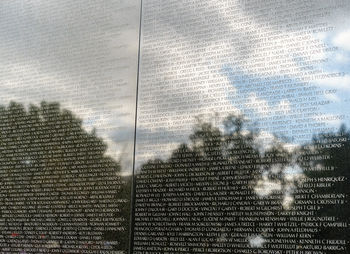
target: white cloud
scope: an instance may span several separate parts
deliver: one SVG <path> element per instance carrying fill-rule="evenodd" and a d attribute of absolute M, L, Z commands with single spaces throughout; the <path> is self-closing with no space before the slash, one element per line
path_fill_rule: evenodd
<path fill-rule="evenodd" d="M 335 57 L 334 58 L 338 64 L 348 64 L 350 61 L 350 60 L 349 56 L 345 55 L 344 52 L 340 52 L 340 53 L 335 54 Z M 349 43 L 350 45 L 350 42 Z"/>
<path fill-rule="evenodd" d="M 324 95 L 326 99 L 331 101 L 334 102 L 340 102 L 340 100 L 339 96 L 333 93 L 329 93 Z"/>
<path fill-rule="evenodd" d="M 337 89 L 342 90 L 346 90 L 346 91 L 350 90 L 350 75 L 346 74 L 347 75 L 337 77 L 333 77 L 329 78 L 321 79 L 316 80 L 316 82 L 320 87 Z"/>
<path fill-rule="evenodd" d="M 324 123 L 336 126 L 340 126 L 343 121 L 345 118 L 345 116 L 344 115 L 336 114 L 322 114 L 320 115 L 314 116 L 313 119 L 318 122 L 323 123 Z"/>
<path fill-rule="evenodd" d="M 267 175 L 263 175 L 262 178 L 263 179 L 258 180 L 254 188 L 255 193 L 259 196 L 261 197 L 265 197 L 271 195 L 273 192 L 282 190 L 282 185 L 281 181 L 277 180 L 273 180 L 269 179 Z"/>
<path fill-rule="evenodd" d="M 233 111 L 243 110 L 246 102 L 253 119 L 255 111 L 261 117 L 266 118 L 275 114 L 286 115 L 290 113 L 293 104 L 285 99 L 271 101 L 253 90 L 259 85 L 249 81 L 244 94 L 238 88 L 238 84 L 232 84 L 232 80 L 228 80 L 222 70 L 225 65 L 254 77 L 270 78 L 281 77 L 281 83 L 284 79 L 311 81 L 315 74 L 309 69 L 305 70 L 304 65 L 308 66 L 310 61 L 327 58 L 323 39 L 327 37 L 323 32 L 315 33 L 310 29 L 298 25 L 287 27 L 270 24 L 284 24 L 289 20 L 280 20 L 288 11 L 290 18 L 299 14 L 298 6 L 303 7 L 306 13 L 308 9 L 313 10 L 313 16 L 298 16 L 299 25 L 307 21 L 310 27 L 325 28 L 322 21 L 326 20 L 330 25 L 334 23 L 329 17 L 319 18 L 321 13 L 319 6 L 326 8 L 330 7 L 328 1 L 311 1 L 307 7 L 300 2 L 295 2 L 291 11 L 289 5 L 279 5 L 269 9 L 264 2 L 218 1 L 213 0 L 193 1 L 185 6 L 178 4 L 171 4 L 177 1 L 158 1 L 146 2 L 144 6 L 145 11 L 151 8 L 155 3 L 159 9 L 149 14 L 149 19 L 143 21 L 143 34 L 141 52 L 140 93 L 148 93 L 153 96 L 147 101 L 139 100 L 139 107 L 144 109 L 146 113 L 140 112 L 138 124 L 139 128 L 147 128 L 147 121 L 141 122 L 141 118 L 159 118 L 164 111 L 169 113 L 168 120 L 156 123 L 161 127 L 173 130 L 180 128 L 184 133 L 192 128 L 190 120 L 185 125 L 176 125 L 172 119 L 179 114 L 187 114 L 191 116 L 212 112 L 229 113 Z M 168 9 L 170 3 L 172 11 L 163 11 Z M 236 101 L 236 109 L 231 105 Z M 249 93 L 249 98 L 243 97 Z M 150 137 L 149 142 L 154 142 Z M 178 94 L 182 95 L 175 99 Z M 332 7 L 334 12 L 338 11 Z M 164 148 L 159 146 L 159 150 Z"/>
<path fill-rule="evenodd" d="M 297 164 L 293 164 L 284 168 L 283 173 L 284 173 L 284 177 L 286 181 L 295 181 L 300 179 L 303 178 L 303 171 L 299 165 Z"/>
<path fill-rule="evenodd" d="M 273 147 L 273 146 L 276 142 L 277 141 L 275 136 L 269 132 L 265 131 L 260 131 L 254 140 L 254 143 L 258 149 L 260 153 L 264 153 Z"/>
<path fill-rule="evenodd" d="M 343 31 L 337 34 L 333 40 L 333 44 L 345 50 L 350 51 L 350 28 L 349 30 Z"/>
<path fill-rule="evenodd" d="M 265 240 L 261 235 L 256 235 L 248 237 L 248 241 L 251 248 L 262 248 L 265 242 L 266 242 L 266 238 Z"/>
<path fill-rule="evenodd" d="M 131 161 L 133 154 L 134 114 L 135 108 L 138 41 L 139 11 L 139 1 L 135 0 L 116 2 L 111 1 L 101 2 L 78 0 L 73 2 L 64 0 L 59 3 L 52 0 L 44 1 L 26 1 L 15 0 L 10 2 L 3 3 L 0 7 L 2 21 L 0 25 L 0 105 L 7 105 L 11 100 L 27 105 L 31 103 L 37 105 L 44 100 L 48 102 L 59 102 L 61 107 L 72 111 L 75 115 L 83 120 L 83 127 L 88 131 L 95 127 L 98 136 L 103 138 L 108 145 L 107 154 L 116 159 L 122 158 L 126 161 Z M 131 170 L 133 164 L 129 163 L 127 170 Z"/>
<path fill-rule="evenodd" d="M 250 93 L 249 98 L 248 96 L 248 101 L 245 106 L 254 110 L 262 116 L 267 116 L 271 114 L 271 109 L 267 101 L 263 99 L 258 98 L 258 96 L 254 93 Z"/>
<path fill-rule="evenodd" d="M 283 166 L 280 164 L 271 165 L 267 170 L 263 172 L 261 178 L 257 182 L 253 188 L 255 193 L 261 198 L 267 197 L 275 192 L 280 192 L 283 194 L 283 198 L 281 202 L 282 207 L 287 210 L 292 208 L 294 201 L 294 197 L 293 195 L 298 185 L 302 183 L 305 179 L 305 174 L 304 176 L 303 171 L 299 165 L 295 163 L 285 166 Z M 278 176 L 282 172 L 282 177 Z"/>
<path fill-rule="evenodd" d="M 279 115 L 280 113 L 285 114 L 289 113 L 291 109 L 291 105 L 289 101 L 285 99 L 283 101 L 282 99 L 276 107 L 275 110 L 276 114 L 278 111 Z"/>
<path fill-rule="evenodd" d="M 261 117 L 267 118 L 267 117 L 275 115 L 281 116 L 282 115 L 287 115 L 291 110 L 291 105 L 289 101 L 290 100 L 285 99 L 281 100 L 275 105 L 270 105 L 268 101 L 264 99 L 259 98 L 255 92 L 249 94 L 247 101 L 244 105 L 246 108 L 256 112 Z"/>
<path fill-rule="evenodd" d="M 288 194 L 284 196 L 282 203 L 282 207 L 286 210 L 287 210 L 291 209 L 294 203 L 294 199 L 295 201 L 294 197 Z"/>
<path fill-rule="evenodd" d="M 295 144 L 284 142 L 282 144 L 283 149 L 284 149 L 290 153 L 291 153 L 297 149 L 301 147 L 299 146 L 301 145 Z"/>

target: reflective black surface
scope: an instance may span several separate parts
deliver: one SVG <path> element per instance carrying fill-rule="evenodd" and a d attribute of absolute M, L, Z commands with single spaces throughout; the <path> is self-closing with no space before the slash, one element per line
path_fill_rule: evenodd
<path fill-rule="evenodd" d="M 350 138 L 348 109 L 350 85 L 349 71 L 350 61 L 349 2 L 325 0 L 295 1 L 216 0 L 170 1 L 151 0 L 142 1 L 14 1 L 0 3 L 0 253 L 250 253 L 317 254 L 349 252 L 349 161 Z"/>
<path fill-rule="evenodd" d="M 349 253 L 348 205 L 349 197 L 348 174 L 349 119 L 348 115 L 349 91 L 349 34 L 348 23 L 349 3 L 345 1 L 197 1 L 186 2 L 154 0 L 145 2 L 143 7 L 140 78 L 138 100 L 138 114 L 136 144 L 136 181 L 134 243 L 134 253 L 342 253 Z"/>

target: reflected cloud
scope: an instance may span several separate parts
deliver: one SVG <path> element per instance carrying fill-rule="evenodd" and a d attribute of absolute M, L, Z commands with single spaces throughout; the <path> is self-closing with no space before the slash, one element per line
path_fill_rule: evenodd
<path fill-rule="evenodd" d="M 283 196 L 281 202 L 283 209 L 289 210 L 293 207 L 294 199 L 293 195 L 297 188 L 302 185 L 306 178 L 304 173 L 301 167 L 295 163 L 288 165 L 276 164 L 272 166 L 266 170 L 262 169 L 263 172 L 261 177 L 256 183 L 253 188 L 256 194 L 261 198 L 265 198 L 272 195 L 274 193 L 282 193 Z"/>
<path fill-rule="evenodd" d="M 260 180 L 258 180 L 254 188 L 255 193 L 260 197 L 265 197 L 269 196 L 274 192 L 283 190 L 282 189 L 282 185 L 281 181 L 276 180 L 272 180 L 268 177 L 267 173 L 265 173 Z"/>
<path fill-rule="evenodd" d="M 249 247 L 254 248 L 262 248 L 266 242 L 266 239 L 264 238 L 260 235 L 254 235 L 256 236 L 252 236 L 248 237 Z"/>
<path fill-rule="evenodd" d="M 350 44 L 349 46 L 350 38 L 350 30 L 345 30 L 347 31 L 342 31 L 335 36 L 332 42 L 333 42 L 333 44 L 339 47 L 348 51 L 350 51 Z"/>
<path fill-rule="evenodd" d="M 43 1 L 25 1 L 15 0 L 8 2 L 3 2 L 0 6 L 1 17 L 0 28 L 0 87 L 1 91 L 0 104 L 7 104 L 11 101 L 19 101 L 25 105 L 32 103 L 39 104 L 42 100 L 59 102 L 63 107 L 75 112 L 80 118 L 85 119 L 83 125 L 86 130 L 91 131 L 94 127 L 98 135 L 104 138 L 108 144 L 108 153 L 116 159 L 120 156 L 121 151 L 112 137 L 125 135 L 125 131 L 120 131 L 120 126 L 129 130 L 126 143 L 133 145 L 134 124 L 135 114 L 137 61 L 139 26 L 139 1 L 135 0 L 115 2 L 111 1 L 99 2 L 87 0 L 78 0 L 73 2 L 64 0 L 59 3 L 51 0 Z M 133 146 L 130 153 L 124 156 L 132 157 Z M 124 170 L 132 171 L 131 166 Z"/>

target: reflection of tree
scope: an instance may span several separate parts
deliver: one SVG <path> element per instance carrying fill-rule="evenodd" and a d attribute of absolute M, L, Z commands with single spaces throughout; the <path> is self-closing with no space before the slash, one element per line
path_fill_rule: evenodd
<path fill-rule="evenodd" d="M 128 215 L 122 213 L 123 206 L 128 206 L 125 200 L 129 196 L 129 192 L 124 190 L 121 197 L 120 190 L 123 180 L 118 174 L 120 167 L 118 163 L 111 158 L 104 155 L 107 147 L 93 132 L 89 133 L 82 128 L 82 122 L 69 111 L 60 109 L 59 104 L 42 102 L 40 107 L 31 105 L 27 111 L 21 104 L 12 103 L 7 107 L 0 107 L 0 162 L 1 186 L 0 197 L 1 213 L 0 217 L 1 223 L 2 250 L 17 250 L 26 249 L 34 254 L 40 252 L 35 246 L 42 248 L 58 248 L 68 253 L 79 247 L 98 250 L 99 248 L 126 249 L 127 245 Z M 120 220 L 123 217 L 127 219 Z"/>
<path fill-rule="evenodd" d="M 349 239 L 348 227 L 340 222 L 349 222 L 349 210 L 348 195 L 350 132 L 343 127 L 336 133 L 320 134 L 308 144 L 293 152 L 288 152 L 284 143 L 275 139 L 263 152 L 258 142 L 259 132 L 245 129 L 245 120 L 241 117 L 229 116 L 223 121 L 223 130 L 209 122 L 199 121 L 194 127 L 189 144 L 181 144 L 167 160 L 153 160 L 145 163 L 136 177 L 135 240 L 151 242 L 153 248 L 161 253 L 165 252 L 165 247 L 176 252 L 176 247 L 171 247 L 170 242 L 178 242 L 179 246 L 191 246 L 189 251 L 203 253 L 215 253 L 219 247 L 231 254 L 233 249 L 243 252 L 249 247 L 277 249 L 275 239 L 295 240 L 296 249 L 303 237 L 323 239 Z M 117 174 L 120 170 L 119 163 L 104 155 L 107 147 L 94 132 L 88 133 L 82 127 L 81 121 L 68 111 L 60 109 L 59 104 L 43 102 L 40 107 L 32 106 L 27 110 L 20 104 L 12 103 L 7 107 L 0 107 L 0 227 L 0 246 L 4 252 L 26 249 L 27 252 L 38 253 L 40 248 L 50 248 L 69 253 L 81 246 L 94 252 L 104 249 L 127 250 L 130 188 L 131 179 L 124 180 Z M 281 233 L 280 229 L 296 229 L 301 232 L 297 212 L 309 209 L 304 207 L 309 201 L 320 201 L 329 203 L 315 204 L 309 208 L 315 213 L 304 219 L 319 218 L 335 224 L 320 224 L 310 236 L 296 235 L 292 237 Z M 303 169 L 306 179 L 297 189 L 301 169 Z M 158 246 L 157 242 L 165 242 L 167 246 Z"/>
<path fill-rule="evenodd" d="M 301 161 L 304 165 L 305 173 L 308 178 L 312 179 L 307 183 L 313 186 L 313 194 L 317 200 L 316 204 L 317 210 L 315 216 L 326 219 L 320 222 L 319 232 L 316 235 L 321 239 L 343 239 L 345 235 L 348 244 L 349 246 L 350 235 L 350 231 L 347 223 L 349 223 L 350 208 L 349 199 L 350 189 L 348 184 L 350 177 L 350 132 L 343 125 L 338 132 L 320 134 L 314 137 L 311 143 L 303 147 L 302 154 L 304 155 Z"/>
<path fill-rule="evenodd" d="M 221 130 L 210 123 L 200 121 L 195 125 L 193 133 L 190 137 L 190 144 L 182 144 L 174 151 L 167 161 L 157 160 L 150 161 L 143 165 L 136 179 L 140 200 L 136 195 L 136 202 L 135 211 L 153 217 L 157 211 L 161 218 L 153 218 L 163 224 L 152 223 L 146 224 L 152 231 L 163 230 L 167 236 L 177 236 L 182 242 L 205 241 L 204 245 L 193 244 L 192 252 L 213 253 L 219 245 L 224 246 L 228 253 L 234 249 L 247 248 L 250 237 L 259 236 L 263 238 L 272 237 L 274 233 L 271 225 L 259 223 L 256 219 L 260 216 L 272 217 L 283 209 L 280 201 L 284 195 L 284 184 L 281 180 L 282 171 L 270 173 L 270 169 L 274 166 L 282 168 L 291 162 L 291 154 L 278 142 L 273 143 L 269 149 L 262 153 L 256 143 L 257 132 L 244 130 L 245 121 L 240 117 L 228 116 L 224 122 L 224 130 Z M 262 175 L 269 175 L 270 183 L 274 183 L 278 188 L 270 190 L 268 186 L 263 188 L 266 194 L 254 189 Z M 180 228 L 177 232 L 171 232 L 174 223 Z M 196 238 L 192 231 L 200 231 L 201 238 Z M 136 222 L 135 237 L 139 234 Z M 148 234 L 148 241 L 152 241 L 152 237 Z M 145 204 L 144 200 L 154 200 Z M 163 229 L 159 229 L 159 225 L 163 225 Z M 156 249 L 161 252 L 166 249 Z"/>
<path fill-rule="evenodd" d="M 350 146 L 349 133 L 341 130 L 346 135 L 328 134 L 314 139 L 312 143 L 301 147 L 292 151 L 286 148 L 287 144 L 274 137 L 268 146 L 262 151 L 262 144 L 258 142 L 261 132 L 245 129 L 245 120 L 241 117 L 229 116 L 223 121 L 223 131 L 211 123 L 199 120 L 195 126 L 189 144 L 183 144 L 173 151 L 169 159 L 165 160 L 154 159 L 144 164 L 136 177 L 136 220 L 135 229 L 136 251 L 139 245 L 145 244 L 144 248 L 160 252 L 176 250 L 175 246 L 187 248 L 187 252 L 210 253 L 221 252 L 230 253 L 234 250 L 239 253 L 246 253 L 247 248 L 263 248 L 270 250 L 292 249 L 297 250 L 307 250 L 307 240 L 316 239 L 344 239 L 345 228 L 336 230 L 332 227 L 322 228 L 309 223 L 321 216 L 335 216 L 337 222 L 348 221 L 349 207 L 344 204 L 323 206 L 319 211 L 315 208 L 314 213 L 308 213 L 313 207 L 304 206 L 300 199 L 317 199 L 317 196 L 307 196 L 302 193 L 316 194 L 321 193 L 349 193 L 345 182 L 333 184 L 330 188 L 307 187 L 310 182 L 319 181 L 320 176 L 349 176 L 348 159 Z M 347 139 L 341 145 L 326 149 L 323 145 L 315 150 L 315 143 L 339 143 L 339 137 Z M 335 171 L 313 171 L 309 168 L 317 164 L 320 168 L 335 167 Z M 332 159 L 316 160 L 312 155 L 322 156 L 329 153 Z M 152 247 L 147 248 L 147 241 L 153 242 Z M 320 242 L 314 242 L 315 247 L 321 246 Z M 142 230 L 147 226 L 147 233 Z M 282 246 L 289 243 L 288 247 Z"/>

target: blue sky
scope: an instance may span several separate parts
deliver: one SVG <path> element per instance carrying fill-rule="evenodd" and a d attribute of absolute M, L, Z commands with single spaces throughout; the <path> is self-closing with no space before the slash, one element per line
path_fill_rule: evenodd
<path fill-rule="evenodd" d="M 304 134 L 309 132 L 309 139 L 314 134 L 319 133 L 321 128 L 332 128 L 336 131 L 342 123 L 350 127 L 350 121 L 348 115 L 348 108 L 350 101 L 350 83 L 348 78 L 350 66 L 350 53 L 347 43 L 350 31 L 343 31 L 339 33 L 329 33 L 322 36 L 321 42 L 324 43 L 324 55 L 317 64 L 310 65 L 306 62 L 294 52 L 291 53 L 296 64 L 300 69 L 300 76 L 304 72 L 315 70 L 322 74 L 335 74 L 340 76 L 335 78 L 327 78 L 312 80 L 306 82 L 300 82 L 297 75 L 287 75 L 267 76 L 247 73 L 249 71 L 244 71 L 237 66 L 225 65 L 221 68 L 221 73 L 227 77 L 230 83 L 236 90 L 235 92 L 227 95 L 232 104 L 240 110 L 244 114 L 261 129 L 274 133 L 279 133 L 276 127 L 285 124 L 287 128 L 289 122 L 290 128 L 283 133 L 294 143 L 298 143 L 304 141 L 305 137 L 301 139 L 292 133 L 293 128 L 304 130 Z M 297 117 L 298 109 L 310 108 L 315 106 L 316 110 L 307 115 L 300 113 Z M 304 122 L 304 125 L 297 126 L 295 119 L 301 119 L 309 118 L 311 122 Z M 324 122 L 323 126 L 320 124 Z"/>

